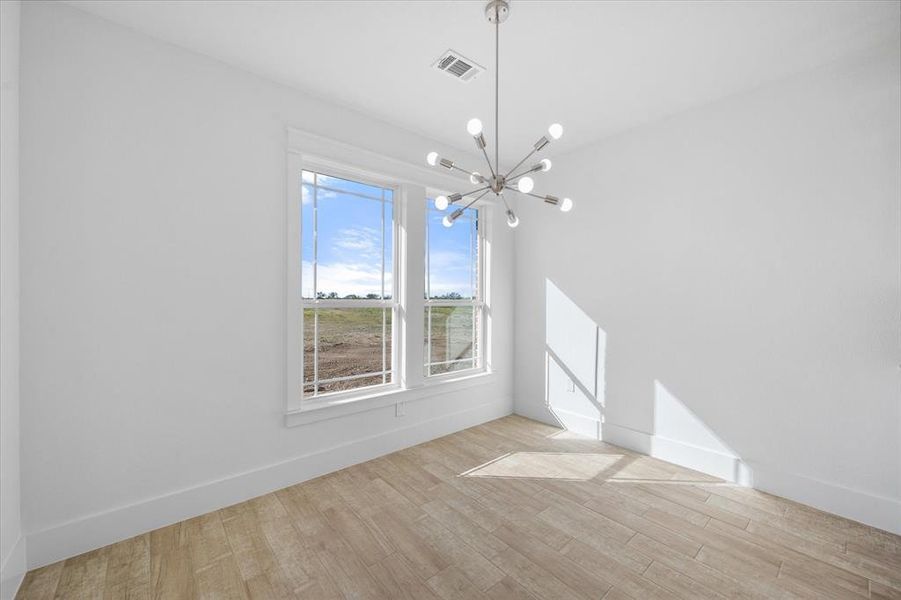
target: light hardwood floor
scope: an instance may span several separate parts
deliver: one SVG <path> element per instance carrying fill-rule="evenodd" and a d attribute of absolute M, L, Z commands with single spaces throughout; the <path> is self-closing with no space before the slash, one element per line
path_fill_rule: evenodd
<path fill-rule="evenodd" d="M 18 598 L 375 598 L 608 599 L 901 598 L 901 537 L 756 491 L 732 486 L 705 475 L 513 415 L 29 572 Z"/>

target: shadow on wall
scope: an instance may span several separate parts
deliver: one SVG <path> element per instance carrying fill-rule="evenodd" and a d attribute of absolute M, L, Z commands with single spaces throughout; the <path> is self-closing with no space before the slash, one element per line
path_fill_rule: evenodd
<path fill-rule="evenodd" d="M 668 389 L 659 380 L 653 379 L 653 400 L 651 404 L 653 424 L 652 432 L 637 431 L 605 420 L 605 408 L 607 400 L 605 396 L 607 333 L 550 279 L 546 279 L 546 383 L 545 398 L 548 411 L 562 428 L 629 448 L 677 464 L 744 485 L 752 485 L 752 473 L 735 451 Z M 618 401 L 640 401 L 626 398 Z"/>
<path fill-rule="evenodd" d="M 728 445 L 703 421 L 673 394 L 660 381 L 654 380 L 653 420 L 654 428 L 651 438 L 650 454 L 655 457 L 688 467 L 744 485 L 752 485 L 751 471 L 734 450 Z"/>

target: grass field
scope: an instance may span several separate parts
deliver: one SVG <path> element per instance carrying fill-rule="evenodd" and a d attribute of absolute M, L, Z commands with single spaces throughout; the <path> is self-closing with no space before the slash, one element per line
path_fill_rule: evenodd
<path fill-rule="evenodd" d="M 304 384 L 312 382 L 314 371 L 314 318 L 318 315 L 318 376 L 320 381 L 334 378 L 382 371 L 384 358 L 384 369 L 391 371 L 391 310 L 379 308 L 328 308 L 328 309 L 304 309 Z M 473 310 L 467 307 L 432 307 L 431 312 L 431 361 L 437 362 L 472 357 L 472 336 Z M 318 394 L 379 384 L 384 381 L 380 375 L 371 377 L 320 384 Z M 471 367 L 469 361 L 450 365 L 432 365 L 431 375 Z M 304 393 L 313 393 L 312 385 L 305 385 Z M 429 327 L 427 314 L 425 326 Z"/>

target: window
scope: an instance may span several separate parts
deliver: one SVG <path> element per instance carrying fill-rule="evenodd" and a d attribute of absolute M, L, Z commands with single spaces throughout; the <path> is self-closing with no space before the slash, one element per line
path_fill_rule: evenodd
<path fill-rule="evenodd" d="M 483 323 L 480 260 L 481 251 L 479 209 L 467 208 L 451 229 L 444 227 L 442 220 L 448 212 L 436 210 L 433 199 L 429 199 L 426 214 L 426 246 L 424 356 L 425 373 L 427 377 L 481 367 L 480 349 L 481 329 Z"/>
<path fill-rule="evenodd" d="M 442 393 L 494 383 L 490 347 L 492 320 L 490 270 L 494 211 L 503 209 L 490 202 L 474 204 L 450 229 L 440 223 L 447 213 L 434 210 L 430 190 L 453 189 L 461 184 L 455 174 L 429 169 L 288 127 L 288 145 L 286 153 L 285 423 L 292 427 L 397 404 L 396 415 L 403 416 L 406 402 L 421 400 Z"/>
<path fill-rule="evenodd" d="M 394 265 L 394 190 L 390 187 L 303 169 L 301 197 L 301 278 L 303 351 L 303 396 L 308 397 L 371 386 L 391 384 L 394 380 L 393 337 L 395 314 L 393 269 Z"/>

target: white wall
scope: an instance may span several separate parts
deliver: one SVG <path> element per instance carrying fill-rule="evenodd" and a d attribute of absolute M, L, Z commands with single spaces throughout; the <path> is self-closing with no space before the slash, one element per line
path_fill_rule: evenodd
<path fill-rule="evenodd" d="M 25 561 L 25 545 L 21 527 L 20 490 L 19 296 L 19 54 L 20 2 L 0 2 L 0 118 L 0 596 L 3 600 L 13 597 L 24 573 Z"/>
<path fill-rule="evenodd" d="M 582 311 L 600 332 L 598 398 L 586 404 L 581 388 L 566 392 L 567 380 L 552 363 L 548 393 L 561 421 L 605 418 L 604 437 L 687 464 L 715 470 L 751 468 L 755 486 L 888 529 L 901 530 L 901 381 L 899 339 L 901 332 L 901 140 L 898 44 L 867 57 L 829 67 L 636 129 L 556 160 L 546 190 L 573 197 L 577 207 L 567 216 L 536 203 L 520 202 L 521 223 L 516 236 L 516 412 L 554 421 L 545 404 L 545 354 L 554 334 L 545 325 L 568 321 L 555 313 Z M 576 309 L 545 299 L 557 288 Z M 595 355 L 577 359 L 590 365 Z"/>
<path fill-rule="evenodd" d="M 28 2 L 22 13 L 22 420 L 25 523 L 30 568 L 357 461 L 512 412 L 512 356 L 500 354 L 494 365 L 498 372 L 485 386 L 409 404 L 402 418 L 390 407 L 300 427 L 285 428 L 285 127 L 290 125 L 418 164 L 432 145 L 429 141 L 61 5 Z M 502 231 L 494 255 L 494 341 L 500 349 L 511 346 L 512 312 L 512 236 Z"/>

